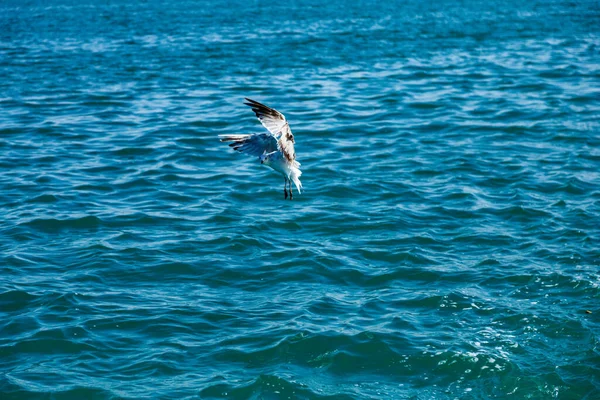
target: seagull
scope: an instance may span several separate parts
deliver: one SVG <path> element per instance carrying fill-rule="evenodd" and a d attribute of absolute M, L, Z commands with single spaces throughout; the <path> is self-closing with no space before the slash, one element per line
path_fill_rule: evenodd
<path fill-rule="evenodd" d="M 250 106 L 263 126 L 267 129 L 269 133 L 263 133 L 239 135 L 219 135 L 221 142 L 233 142 L 228 145 L 235 150 L 253 156 L 258 156 L 261 163 L 282 174 L 284 178 L 284 200 L 288 197 L 287 187 L 289 183 L 289 196 L 291 201 L 293 197 L 291 182 L 295 183 L 298 193 L 301 193 L 302 185 L 299 179 L 301 175 L 300 164 L 296 159 L 294 147 L 295 140 L 285 116 L 278 111 L 248 98 L 244 104 Z"/>

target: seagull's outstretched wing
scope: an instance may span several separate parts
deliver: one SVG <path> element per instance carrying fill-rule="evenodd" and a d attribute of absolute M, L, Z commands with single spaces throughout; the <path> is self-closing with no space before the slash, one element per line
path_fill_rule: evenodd
<path fill-rule="evenodd" d="M 282 129 L 288 124 L 286 119 L 284 115 L 279 112 L 256 101 L 252 100 L 248 98 L 245 98 L 246 102 L 244 104 L 250 106 L 260 121 L 267 130 L 272 134 L 278 138 L 281 133 Z"/>
<path fill-rule="evenodd" d="M 264 134 L 241 135 L 219 135 L 221 142 L 233 142 L 228 145 L 235 150 L 252 156 L 259 156 L 266 152 L 269 153 L 277 150 L 278 147 L 277 140 L 274 136 L 268 133 L 262 133 Z"/>
<path fill-rule="evenodd" d="M 244 98 L 247 102 L 245 104 L 251 107 L 262 124 L 277 140 L 277 144 L 284 156 L 289 162 L 293 162 L 296 158 L 294 146 L 295 141 L 287 120 L 284 115 L 276 110 L 248 98 Z"/>

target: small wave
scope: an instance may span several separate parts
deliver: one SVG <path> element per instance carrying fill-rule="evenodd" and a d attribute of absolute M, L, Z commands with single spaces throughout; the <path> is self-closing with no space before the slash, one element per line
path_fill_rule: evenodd
<path fill-rule="evenodd" d="M 99 227 L 104 223 L 101 219 L 95 216 L 83 216 L 85 217 L 60 219 L 54 218 L 38 218 L 25 222 L 20 223 L 19 225 L 25 226 L 44 231 L 57 231 L 65 229 L 94 229 Z"/>
<path fill-rule="evenodd" d="M 39 296 L 31 294 L 26 291 L 22 290 L 11 290 L 0 293 L 0 304 L 1 308 L 7 312 L 12 312 L 24 309 L 31 307 L 34 302 L 39 299 Z"/>
<path fill-rule="evenodd" d="M 287 380 L 279 376 L 263 374 L 254 379 L 240 384 L 224 383 L 214 383 L 203 389 L 200 393 L 202 397 L 207 399 L 228 397 L 239 398 L 270 398 L 289 399 L 300 398 L 323 399 L 331 398 L 334 393 L 324 394 L 312 390 L 305 384 Z M 353 398 L 353 397 L 337 393 L 335 397 L 344 400 Z M 216 380 L 220 381 L 225 380 L 217 378 Z"/>

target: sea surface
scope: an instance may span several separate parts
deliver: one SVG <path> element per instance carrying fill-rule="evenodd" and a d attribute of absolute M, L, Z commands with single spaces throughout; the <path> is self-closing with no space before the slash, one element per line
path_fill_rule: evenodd
<path fill-rule="evenodd" d="M 308 1 L 3 0 L 0 9 L 0 399 L 600 399 L 600 9 L 598 1 Z M 218 135 L 265 132 L 243 100 L 247 96 L 284 112 L 293 130 L 304 190 L 291 201 L 283 199 L 283 178 L 254 159 L 237 153 L 218 140 Z"/>

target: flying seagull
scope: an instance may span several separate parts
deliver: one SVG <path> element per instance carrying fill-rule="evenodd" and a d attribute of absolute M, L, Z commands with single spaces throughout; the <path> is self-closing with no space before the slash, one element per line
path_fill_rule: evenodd
<path fill-rule="evenodd" d="M 258 156 L 261 163 L 270 167 L 284 176 L 284 200 L 288 197 L 287 187 L 289 183 L 289 198 L 293 198 L 291 182 L 295 184 L 299 193 L 301 193 L 302 185 L 299 179 L 301 175 L 300 164 L 296 159 L 294 147 L 295 140 L 285 116 L 279 112 L 256 101 L 246 98 L 245 104 L 250 106 L 262 124 L 268 131 L 268 133 L 237 135 L 219 135 L 221 142 L 233 142 L 229 144 L 234 150 L 253 156 Z"/>

